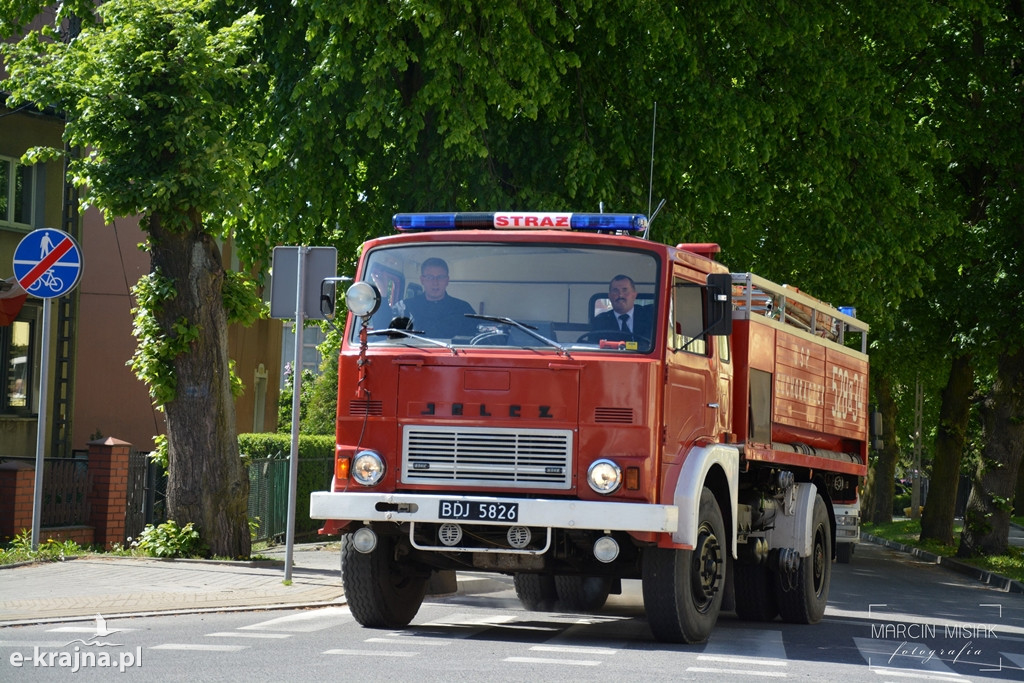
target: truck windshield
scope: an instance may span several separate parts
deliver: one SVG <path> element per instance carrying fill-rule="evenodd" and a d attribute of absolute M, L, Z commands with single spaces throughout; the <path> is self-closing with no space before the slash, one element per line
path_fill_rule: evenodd
<path fill-rule="evenodd" d="M 382 295 L 382 305 L 370 320 L 370 345 L 437 347 L 439 340 L 446 346 L 497 346 L 530 349 L 592 350 L 613 353 L 645 353 L 653 350 L 658 306 L 657 295 L 658 267 L 656 258 L 646 251 L 551 244 L 525 244 L 466 243 L 462 244 L 421 244 L 378 247 L 367 255 L 361 278 L 376 285 Z M 354 325 L 351 334 L 355 341 L 358 325 Z"/>

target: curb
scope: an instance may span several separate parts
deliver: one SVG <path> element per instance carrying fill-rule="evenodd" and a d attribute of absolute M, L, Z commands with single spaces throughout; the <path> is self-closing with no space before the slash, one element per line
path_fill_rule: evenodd
<path fill-rule="evenodd" d="M 862 532 L 861 539 L 879 545 L 910 554 L 925 561 L 933 563 L 969 577 L 1003 592 L 1024 594 L 1024 583 L 978 568 L 955 559 L 942 556 L 894 541 Z"/>

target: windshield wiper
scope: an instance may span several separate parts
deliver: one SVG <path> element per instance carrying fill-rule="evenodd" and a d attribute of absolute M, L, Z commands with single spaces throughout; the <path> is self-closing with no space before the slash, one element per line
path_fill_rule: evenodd
<path fill-rule="evenodd" d="M 451 344 L 428 337 L 423 336 L 423 331 L 394 328 L 386 328 L 377 330 L 368 331 L 366 336 L 381 336 L 385 335 L 391 338 L 398 337 L 398 336 L 411 338 L 448 349 L 453 355 L 457 355 L 457 349 Z"/>
<path fill-rule="evenodd" d="M 544 343 L 557 349 L 559 353 L 571 358 L 570 354 L 567 348 L 558 342 L 550 339 L 537 332 L 537 328 L 507 317 L 476 314 L 465 314 L 466 317 L 471 318 L 478 319 L 514 327 L 522 331 L 532 337 Z"/>

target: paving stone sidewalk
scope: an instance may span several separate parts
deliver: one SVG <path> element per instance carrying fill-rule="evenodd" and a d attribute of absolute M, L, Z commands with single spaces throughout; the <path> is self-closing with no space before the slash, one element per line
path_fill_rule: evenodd
<path fill-rule="evenodd" d="M 337 551 L 304 550 L 294 552 L 290 586 L 284 582 L 284 563 L 260 562 L 217 562 L 89 556 L 61 562 L 39 563 L 0 568 L 0 626 L 91 617 L 99 614 L 105 617 L 236 608 L 332 605 L 344 603 Z M 285 558 L 283 550 L 264 555 Z"/>

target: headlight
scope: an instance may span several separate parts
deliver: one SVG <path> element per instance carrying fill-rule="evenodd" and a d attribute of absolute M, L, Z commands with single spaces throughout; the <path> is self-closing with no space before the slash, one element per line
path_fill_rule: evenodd
<path fill-rule="evenodd" d="M 588 470 L 588 483 L 595 492 L 602 494 L 609 494 L 614 492 L 620 487 L 622 480 L 622 472 L 620 467 L 612 461 L 607 459 L 600 459 L 593 462 Z"/>
<path fill-rule="evenodd" d="M 372 486 L 377 484 L 381 479 L 385 472 L 385 466 L 381 457 L 375 452 L 367 450 L 356 454 L 352 461 L 350 473 L 352 477 L 360 484 L 366 486 Z"/>
<path fill-rule="evenodd" d="M 366 282 L 357 282 L 349 287 L 346 293 L 346 304 L 350 311 L 359 317 L 367 317 L 373 315 L 379 307 L 381 302 L 381 297 L 378 290 L 373 284 Z"/>

